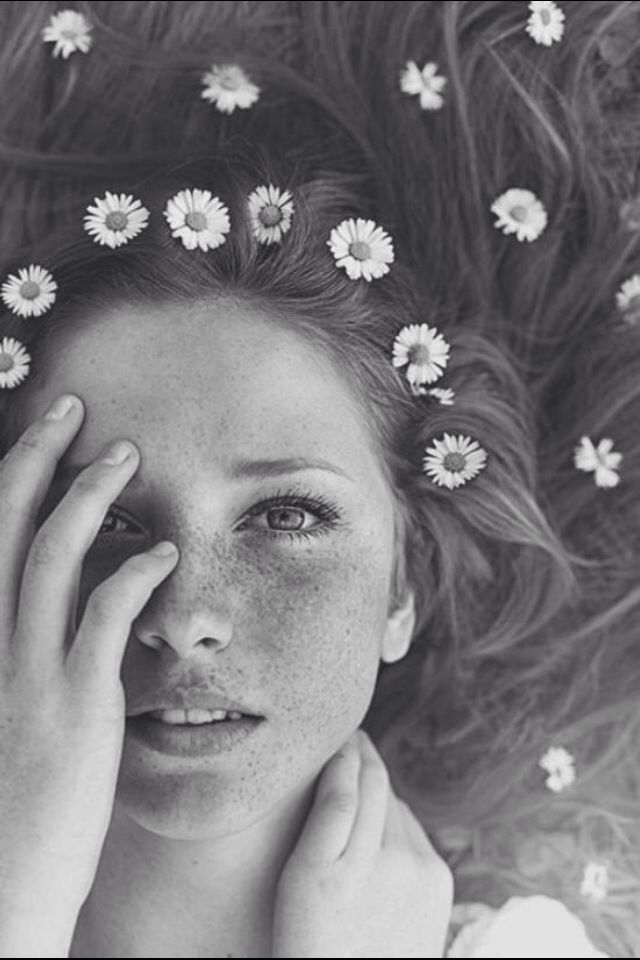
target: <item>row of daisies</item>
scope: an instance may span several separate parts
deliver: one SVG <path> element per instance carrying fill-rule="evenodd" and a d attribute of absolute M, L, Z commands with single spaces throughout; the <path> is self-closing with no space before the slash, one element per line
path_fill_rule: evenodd
<path fill-rule="evenodd" d="M 437 329 L 426 324 L 412 324 L 401 328 L 392 346 L 393 366 L 404 369 L 412 395 L 438 401 L 441 405 L 453 405 L 456 397 L 452 389 L 432 386 L 443 374 L 450 355 L 450 346 Z M 350 279 L 371 281 L 387 274 L 395 257 L 392 237 L 372 220 L 348 218 L 331 230 L 327 244 L 338 267 L 343 268 Z M 173 237 L 178 238 L 187 249 L 207 251 L 224 245 L 231 226 L 228 207 L 205 189 L 184 189 L 168 200 L 164 213 Z M 115 248 L 131 241 L 147 227 L 150 214 L 140 201 L 129 195 L 106 192 L 104 198 L 95 198 L 84 218 L 85 231 L 99 244 Z M 463 435 L 445 434 L 425 451 L 423 470 L 437 484 L 454 490 L 476 476 L 487 464 L 487 454 L 475 440 Z M 247 211 L 250 225 L 258 244 L 280 244 L 293 223 L 294 204 L 291 192 L 269 184 L 256 187 L 247 198 Z M 0 296 L 7 307 L 21 317 L 40 316 L 53 306 L 58 286 L 51 274 L 41 266 L 30 265 L 9 276 L 1 286 Z M 541 202 L 530 190 L 512 187 L 495 200 L 490 208 L 497 218 L 494 226 L 522 241 L 538 239 L 547 224 L 547 214 Z M 613 439 L 604 437 L 596 444 L 587 436 L 581 438 L 574 452 L 574 467 L 594 474 L 595 484 L 606 489 L 617 485 L 622 454 L 613 450 Z M 0 388 L 15 388 L 28 376 L 31 359 L 23 344 L 12 338 L 4 338 L 0 347 Z M 640 274 L 635 274 L 624 282 L 615 297 L 620 314 L 631 325 L 640 317 Z M 638 213 L 629 201 L 623 211 L 628 221 Z"/>

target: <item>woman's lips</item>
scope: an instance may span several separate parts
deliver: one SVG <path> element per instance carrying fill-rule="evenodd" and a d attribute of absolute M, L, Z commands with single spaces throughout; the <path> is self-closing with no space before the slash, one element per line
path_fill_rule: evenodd
<path fill-rule="evenodd" d="M 149 712 L 128 717 L 126 723 L 127 735 L 151 750 L 173 756 L 196 757 L 203 757 L 227 752 L 236 748 L 253 735 L 265 718 L 244 715 L 239 719 L 216 720 L 204 723 L 169 723 L 154 718 Z"/>

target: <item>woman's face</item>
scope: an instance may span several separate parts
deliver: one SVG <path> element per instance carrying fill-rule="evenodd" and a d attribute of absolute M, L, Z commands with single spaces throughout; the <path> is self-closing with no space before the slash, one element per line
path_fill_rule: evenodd
<path fill-rule="evenodd" d="M 81 333 L 61 334 L 64 350 L 50 371 L 45 388 L 27 397 L 24 423 L 40 414 L 55 396 L 70 390 L 83 398 L 87 415 L 62 464 L 88 464 L 109 440 L 129 437 L 141 451 L 141 465 L 109 514 L 82 568 L 78 613 L 79 623 L 89 593 L 129 556 L 166 537 L 179 545 L 179 561 L 134 621 L 122 668 L 128 713 L 152 709 L 154 704 L 200 694 L 204 702 L 225 696 L 264 718 L 247 738 L 223 751 L 174 754 L 137 736 L 128 720 L 117 797 L 129 814 L 147 828 L 175 837 L 211 836 L 241 828 L 310 785 L 324 763 L 360 723 L 371 700 L 380 658 L 393 660 L 405 653 L 413 625 L 413 605 L 409 598 L 402 616 L 389 610 L 394 554 L 394 505 L 377 460 L 368 426 L 348 387 L 323 353 L 247 306 L 221 300 L 207 305 L 115 308 L 96 317 Z M 52 508 L 70 481 L 52 489 Z"/>

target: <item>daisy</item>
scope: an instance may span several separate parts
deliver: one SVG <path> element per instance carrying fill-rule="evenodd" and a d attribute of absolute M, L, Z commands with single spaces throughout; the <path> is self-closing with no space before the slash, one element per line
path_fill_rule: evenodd
<path fill-rule="evenodd" d="M 394 261 L 394 253 L 392 241 L 389 235 L 372 220 L 356 219 L 351 218 L 343 221 L 331 231 L 330 238 L 327 242 L 338 266 L 344 268 L 350 279 L 357 279 L 362 277 L 367 281 L 381 277 L 389 272 L 388 264 Z"/>
<path fill-rule="evenodd" d="M 445 77 L 437 74 L 438 65 L 433 62 L 427 62 L 421 70 L 414 61 L 407 61 L 405 68 L 400 73 L 400 86 L 402 91 L 410 95 L 419 96 L 421 109 L 439 110 L 443 105 L 444 99 L 441 93 L 447 81 Z"/>
<path fill-rule="evenodd" d="M 452 389 L 446 388 L 434 388 L 426 390 L 426 394 L 438 400 L 441 405 L 453 405 L 455 401 L 455 393 Z"/>
<path fill-rule="evenodd" d="M 491 206 L 491 210 L 498 218 L 495 224 L 496 228 L 501 228 L 504 234 L 516 234 L 519 241 L 532 241 L 538 238 L 546 227 L 547 221 L 547 214 L 542 204 L 532 192 L 527 189 L 515 188 L 510 188 L 496 199 Z"/>
<path fill-rule="evenodd" d="M 625 229 L 631 232 L 640 231 L 640 196 L 637 196 L 622 203 L 619 210 L 620 221 Z"/>
<path fill-rule="evenodd" d="M 616 294 L 616 303 L 624 321 L 631 326 L 635 326 L 640 320 L 640 274 L 634 274 L 623 282 Z"/>
<path fill-rule="evenodd" d="M 88 53 L 91 47 L 92 41 L 90 34 L 92 27 L 84 16 L 75 10 L 67 9 L 52 15 L 42 32 L 43 42 L 51 42 L 55 44 L 52 54 L 55 58 L 60 54 L 66 60 L 75 50 L 84 53 Z"/>
<path fill-rule="evenodd" d="M 104 198 L 94 198 L 94 206 L 87 206 L 88 215 L 84 219 L 84 225 L 85 229 L 97 243 L 114 248 L 121 246 L 139 234 L 148 225 L 149 211 L 134 196 L 122 194 L 118 195 L 106 191 Z"/>
<path fill-rule="evenodd" d="M 619 475 L 617 471 L 622 459 L 622 453 L 612 452 L 613 440 L 609 438 L 601 439 L 596 448 L 588 437 L 583 436 L 574 451 L 574 464 L 576 468 L 588 472 L 594 471 L 596 486 L 608 488 L 615 487 L 619 482 Z"/>
<path fill-rule="evenodd" d="M 19 385 L 28 375 L 31 358 L 21 343 L 13 338 L 4 337 L 0 344 L 0 388 L 12 389 Z"/>
<path fill-rule="evenodd" d="M 487 455 L 477 442 L 461 434 L 456 437 L 445 432 L 442 438 L 434 440 L 434 446 L 426 449 L 426 455 L 423 459 L 423 469 L 437 485 L 444 486 L 453 489 L 462 485 L 477 475 L 486 465 Z"/>
<path fill-rule="evenodd" d="M 436 329 L 425 324 L 413 324 L 402 328 L 394 341 L 392 362 L 395 367 L 407 366 L 406 377 L 410 384 L 414 385 L 434 382 L 440 378 L 449 359 L 449 345 Z"/>
<path fill-rule="evenodd" d="M 549 774 L 544 784 L 552 791 L 558 793 L 575 782 L 575 771 L 575 761 L 572 755 L 562 746 L 556 747 L 552 745 L 539 760 L 537 765 Z"/>
<path fill-rule="evenodd" d="M 168 201 L 164 213 L 172 232 L 172 236 L 179 238 L 187 249 L 193 250 L 198 247 L 203 251 L 216 248 L 226 241 L 226 235 L 230 229 L 230 221 L 228 208 L 207 190 L 195 189 L 186 189 L 181 191 Z"/>
<path fill-rule="evenodd" d="M 0 296 L 7 307 L 20 316 L 39 316 L 46 312 L 54 303 L 56 296 L 57 284 L 50 273 L 40 266 L 32 265 L 20 269 L 17 275 L 10 275 L 2 285 Z"/>
<path fill-rule="evenodd" d="M 608 871 L 607 867 L 603 864 L 596 863 L 591 861 L 584 868 L 580 890 L 581 895 L 596 902 L 604 900 L 607 896 L 609 880 Z"/>
<path fill-rule="evenodd" d="M 530 13 L 525 30 L 536 43 L 549 46 L 563 38 L 565 14 L 553 0 L 534 0 L 528 4 Z"/>
<path fill-rule="evenodd" d="M 271 185 L 257 187 L 248 197 L 249 214 L 253 232 L 259 243 L 268 244 L 280 242 L 284 234 L 289 230 L 294 209 L 291 193 L 287 191 L 282 191 Z"/>
<path fill-rule="evenodd" d="M 201 94 L 203 98 L 214 104 L 220 112 L 231 114 L 237 108 L 246 109 L 252 106 L 258 99 L 261 91 L 259 87 L 253 83 L 241 67 L 233 64 L 212 65 L 202 78 L 204 89 Z"/>

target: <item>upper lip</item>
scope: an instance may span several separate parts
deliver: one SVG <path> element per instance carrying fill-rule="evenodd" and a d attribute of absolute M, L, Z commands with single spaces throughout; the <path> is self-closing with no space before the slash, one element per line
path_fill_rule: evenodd
<path fill-rule="evenodd" d="M 181 696 L 169 695 L 159 696 L 157 695 L 144 700 L 127 712 L 127 716 L 134 716 L 153 711 L 164 710 L 178 710 L 201 709 L 213 711 L 218 710 L 233 711 L 252 716 L 260 716 L 245 705 L 238 701 L 231 700 L 213 693 L 208 695 L 200 693 L 192 696 L 186 694 Z"/>

